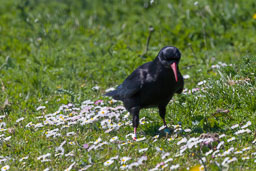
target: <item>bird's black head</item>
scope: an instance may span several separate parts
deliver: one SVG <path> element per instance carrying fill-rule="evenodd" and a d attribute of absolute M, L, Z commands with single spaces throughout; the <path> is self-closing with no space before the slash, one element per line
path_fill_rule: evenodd
<path fill-rule="evenodd" d="M 162 48 L 159 53 L 157 57 L 157 58 L 160 62 L 165 68 L 169 68 L 173 70 L 176 81 L 178 81 L 177 74 L 177 66 L 180 60 L 181 56 L 181 54 L 179 50 L 178 49 L 178 48 L 171 46 L 167 46 L 163 48 Z"/>
<path fill-rule="evenodd" d="M 170 64 L 174 62 L 176 62 L 178 64 L 181 57 L 181 54 L 179 50 L 178 49 L 178 48 L 171 46 L 167 46 L 163 48 L 162 48 L 159 53 L 157 57 L 158 57 L 158 58 L 161 63 L 162 64 L 167 67 L 170 67 Z"/>

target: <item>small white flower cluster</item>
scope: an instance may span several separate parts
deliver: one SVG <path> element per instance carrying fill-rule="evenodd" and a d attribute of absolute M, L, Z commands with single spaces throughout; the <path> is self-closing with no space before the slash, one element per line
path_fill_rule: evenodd
<path fill-rule="evenodd" d="M 212 70 L 213 69 L 217 68 L 218 69 L 222 67 L 231 66 L 233 65 L 231 64 L 227 65 L 227 64 L 222 62 L 218 62 L 218 64 L 214 65 L 211 66 Z"/>
<path fill-rule="evenodd" d="M 139 158 L 138 159 L 137 161 L 129 164 L 125 164 L 133 158 L 129 157 L 125 156 L 126 157 L 121 157 L 119 163 L 123 165 L 119 168 L 122 170 L 128 169 L 132 169 L 133 167 L 137 167 L 142 164 L 143 164 L 143 162 L 147 160 L 147 156 L 143 156 Z M 104 162 L 104 166 L 108 166 L 113 164 L 114 162 L 114 160 L 118 160 L 119 156 L 115 156 Z"/>

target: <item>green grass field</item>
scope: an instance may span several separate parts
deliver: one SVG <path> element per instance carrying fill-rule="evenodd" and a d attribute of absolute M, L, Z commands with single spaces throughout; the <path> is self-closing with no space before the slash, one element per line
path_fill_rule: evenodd
<path fill-rule="evenodd" d="M 108 0 L 104 1 L 62 0 L 0 0 L 0 169 L 5 170 L 153 170 L 256 170 L 256 66 L 256 0 L 239 1 L 181 0 L 170 1 L 166 0 Z M 175 46 L 180 49 L 182 56 L 179 66 L 182 74 L 186 76 L 184 94 L 174 96 L 168 106 L 166 118 L 170 128 L 175 130 L 170 134 L 165 134 L 161 129 L 162 121 L 156 109 L 141 110 L 137 142 L 132 141 L 131 116 L 122 108 L 122 103 L 103 96 L 106 89 L 117 86 L 136 68 L 143 63 L 153 60 L 161 48 L 168 45 Z M 147 52 L 145 51 L 150 34 L 150 40 Z"/>

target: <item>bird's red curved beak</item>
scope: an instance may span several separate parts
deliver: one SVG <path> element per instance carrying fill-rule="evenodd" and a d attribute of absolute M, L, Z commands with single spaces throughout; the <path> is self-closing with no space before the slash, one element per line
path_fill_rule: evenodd
<path fill-rule="evenodd" d="M 174 62 L 170 65 L 174 73 L 175 78 L 176 82 L 178 82 L 177 69 L 177 64 L 178 63 Z"/>

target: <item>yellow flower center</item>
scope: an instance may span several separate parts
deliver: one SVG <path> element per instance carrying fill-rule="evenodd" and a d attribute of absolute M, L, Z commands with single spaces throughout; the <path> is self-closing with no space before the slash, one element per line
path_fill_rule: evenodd
<path fill-rule="evenodd" d="M 253 16 L 253 20 L 254 18 L 256 21 L 256 12 Z"/>

